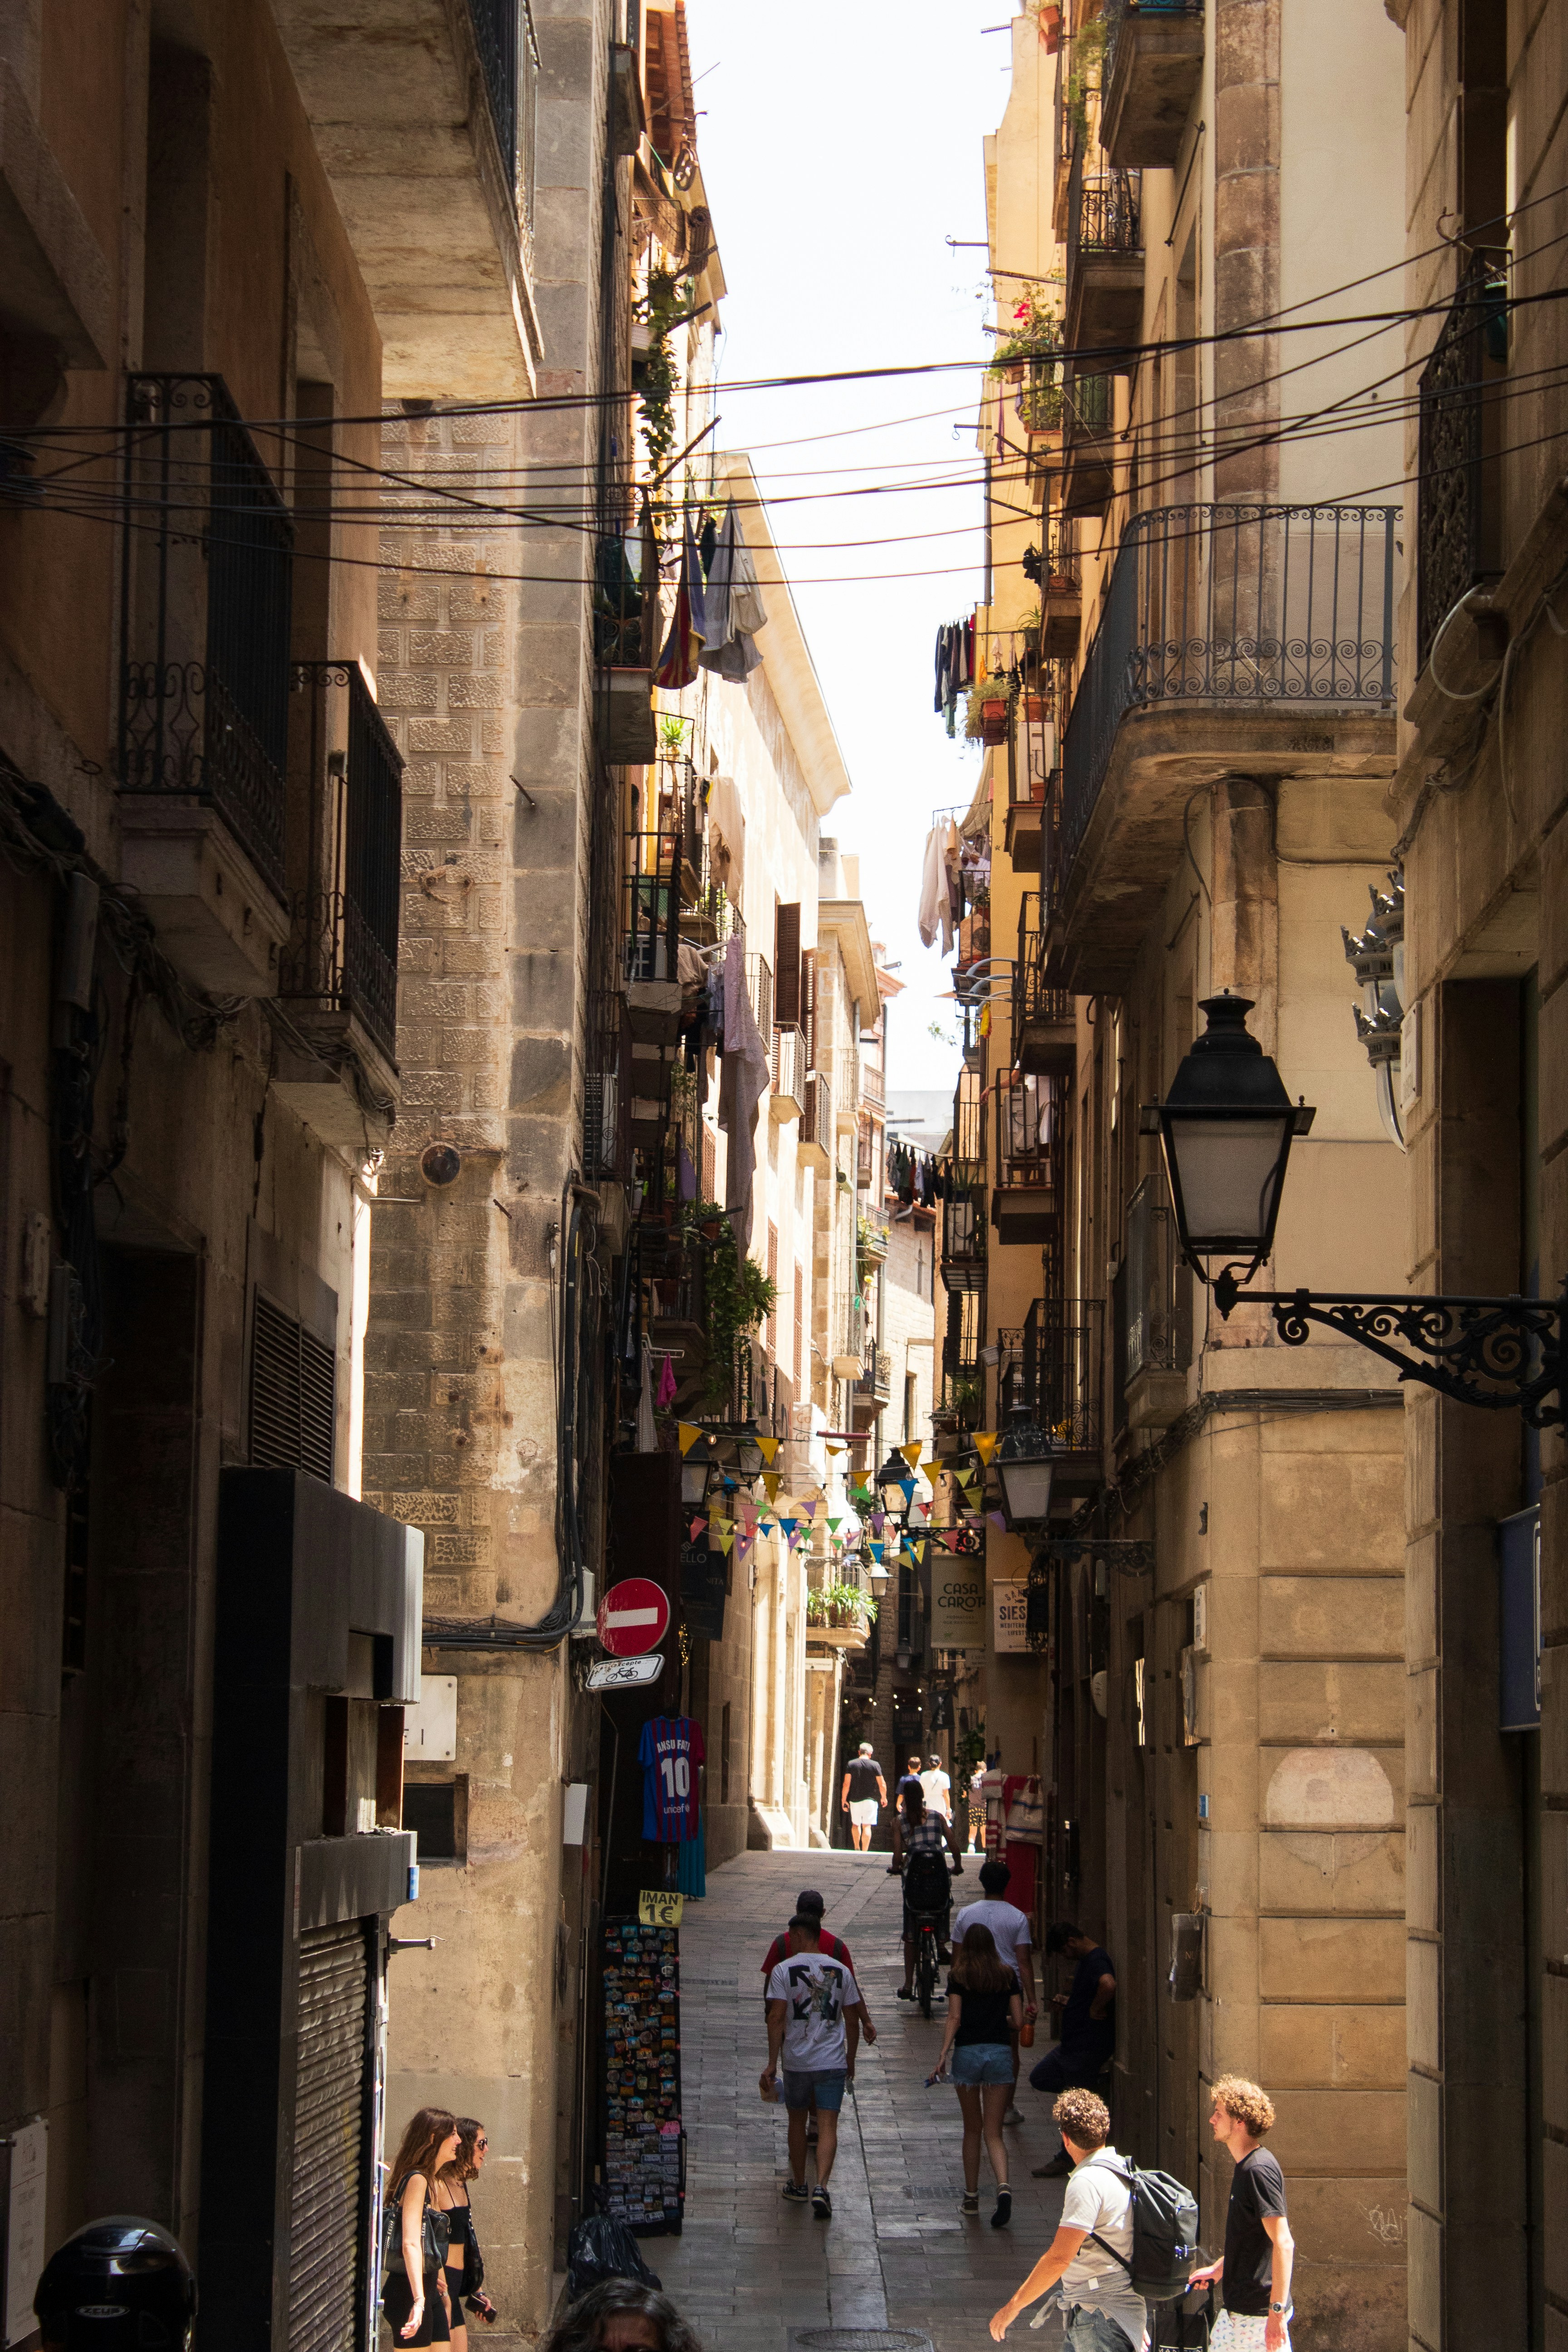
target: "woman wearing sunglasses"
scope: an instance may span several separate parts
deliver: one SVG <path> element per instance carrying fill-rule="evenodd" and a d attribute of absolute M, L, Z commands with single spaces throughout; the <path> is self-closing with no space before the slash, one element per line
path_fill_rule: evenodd
<path fill-rule="evenodd" d="M 468 2352 L 468 2330 L 464 2305 L 489 2326 L 498 2317 L 494 2304 L 482 2293 L 483 2263 L 477 2239 L 468 2184 L 479 2175 L 488 2153 L 488 2136 L 482 2124 L 472 2117 L 458 2117 L 457 2154 L 439 2177 L 438 2193 L 448 2216 L 449 2236 L 446 2272 L 451 2313 L 452 2352 Z"/>

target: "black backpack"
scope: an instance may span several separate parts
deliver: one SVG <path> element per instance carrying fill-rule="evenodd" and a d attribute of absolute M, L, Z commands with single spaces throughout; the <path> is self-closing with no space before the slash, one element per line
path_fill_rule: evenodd
<path fill-rule="evenodd" d="M 1128 2158 L 1121 2165 L 1105 2167 L 1124 2181 L 1131 2192 L 1132 2259 L 1130 2263 L 1096 2231 L 1089 2236 L 1128 2271 L 1132 2290 L 1146 2301 L 1158 2304 L 1184 2296 L 1198 2257 L 1199 2212 L 1195 2198 L 1178 2179 L 1158 2169 L 1141 2170 Z"/>
<path fill-rule="evenodd" d="M 948 1908 L 952 1898 L 945 1854 L 939 1850 L 915 1852 L 906 1857 L 903 1874 L 903 1892 L 905 1904 L 911 1911 L 939 1913 Z"/>

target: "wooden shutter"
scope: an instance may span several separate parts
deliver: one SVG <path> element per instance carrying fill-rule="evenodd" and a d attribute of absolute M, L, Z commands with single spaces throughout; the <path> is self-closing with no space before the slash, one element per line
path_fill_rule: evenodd
<path fill-rule="evenodd" d="M 816 1069 L 816 1002 L 817 960 L 816 951 L 806 950 L 801 953 L 799 960 L 798 1017 L 805 1035 L 807 1071 Z"/>
<path fill-rule="evenodd" d="M 796 903 L 777 905 L 775 911 L 774 996 L 774 1020 L 780 1027 L 798 1025 L 801 1021 L 801 988 L 800 905 Z"/>
<path fill-rule="evenodd" d="M 778 1237 L 776 1226 L 770 1222 L 767 1230 L 766 1274 L 776 1286 L 778 1271 Z M 775 1309 L 767 1316 L 764 1346 L 769 1358 L 776 1358 L 776 1304 Z"/>
<path fill-rule="evenodd" d="M 808 1366 L 806 1361 L 805 1335 L 804 1268 L 797 1262 L 794 1273 L 795 1378 L 797 1395 L 803 1398 L 808 1394 Z"/>

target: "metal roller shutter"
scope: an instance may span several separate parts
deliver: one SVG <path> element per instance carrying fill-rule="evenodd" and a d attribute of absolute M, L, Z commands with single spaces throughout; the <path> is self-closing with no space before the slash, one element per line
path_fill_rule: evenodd
<path fill-rule="evenodd" d="M 369 1949 L 363 1923 L 356 1920 L 304 1933 L 300 1939 L 298 2050 L 292 2186 L 288 2342 L 291 2352 L 355 2352 L 361 2312 L 369 2173 L 365 2145 L 370 2085 L 368 2015 Z"/>

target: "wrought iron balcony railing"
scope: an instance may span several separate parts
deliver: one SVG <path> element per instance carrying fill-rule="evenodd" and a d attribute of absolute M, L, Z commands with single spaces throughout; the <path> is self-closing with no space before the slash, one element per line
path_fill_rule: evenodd
<path fill-rule="evenodd" d="M 1419 381 L 1417 551 L 1417 667 L 1424 669 L 1440 624 L 1468 590 L 1499 572 L 1500 482 L 1494 481 L 1502 413 L 1500 397 L 1487 387 L 1501 382 L 1507 352 L 1506 279 L 1484 258 L 1465 277 Z"/>
<path fill-rule="evenodd" d="M 947 1290 L 984 1288 L 986 1275 L 988 1231 L 984 1184 L 954 1178 L 942 1206 L 942 1241 L 941 1271 Z"/>
<path fill-rule="evenodd" d="M 121 665 L 117 764 L 122 792 L 191 799 L 215 808 L 274 895 L 285 899 L 285 782 L 289 735 L 293 525 L 287 507 L 220 376 L 139 373 L 130 378 L 122 457 Z"/>
<path fill-rule="evenodd" d="M 1103 1300 L 1050 1298 L 1033 1301 L 1021 1328 L 998 1332 L 998 1416 L 1021 1402 L 1064 1452 L 1098 1456 L 1103 1441 Z"/>
<path fill-rule="evenodd" d="M 1142 250 L 1141 174 L 1135 171 L 1116 169 L 1083 176 L 1079 187 L 1073 223 L 1072 249 L 1077 254 L 1133 254 Z"/>
<path fill-rule="evenodd" d="M 954 1093 L 952 1156 L 957 1169 L 978 1176 L 984 1158 L 984 1088 L 980 1070 L 965 1066 L 960 1072 Z"/>
<path fill-rule="evenodd" d="M 1063 1168 L 1063 1127 L 1057 1083 L 1054 1077 L 1009 1072 L 996 1076 L 987 1106 L 989 1177 L 997 1191 L 1048 1192 L 1060 1202 Z"/>
<path fill-rule="evenodd" d="M 1013 976 L 1013 1027 L 1015 1049 L 1026 1024 L 1067 1024 L 1074 1020 L 1071 992 L 1046 984 L 1041 892 L 1026 892 L 1021 902 L 1017 950 Z"/>
<path fill-rule="evenodd" d="M 623 969 L 628 983 L 673 982 L 677 979 L 680 901 L 681 837 L 678 823 L 656 824 L 652 829 L 635 828 L 626 836 L 623 891 Z"/>
<path fill-rule="evenodd" d="M 1191 1292 L 1163 1174 L 1155 1173 L 1141 1181 L 1128 1205 L 1125 1297 L 1125 1379 L 1130 1381 L 1144 1371 L 1174 1371 L 1185 1369 L 1191 1354 Z"/>
<path fill-rule="evenodd" d="M 1397 508 L 1279 507 L 1230 504 L 1174 507 L 1133 517 L 1118 554 L 1103 616 L 1086 659 L 1063 740 L 1062 873 L 1069 872 L 1104 782 L 1121 721 L 1130 709 L 1152 703 L 1388 710 L 1394 707 Z"/>
<path fill-rule="evenodd" d="M 296 846 L 300 887 L 293 892 L 294 927 L 281 977 L 282 995 L 357 1019 L 388 1060 L 395 1059 L 402 762 L 356 661 L 296 664 L 290 674 L 296 721 L 297 772 L 306 777 L 304 841 Z"/>
<path fill-rule="evenodd" d="M 521 221 L 531 237 L 533 226 L 533 189 L 539 57 L 530 0 L 468 0 L 468 12 L 496 140 L 507 173 L 514 184 Z"/>

